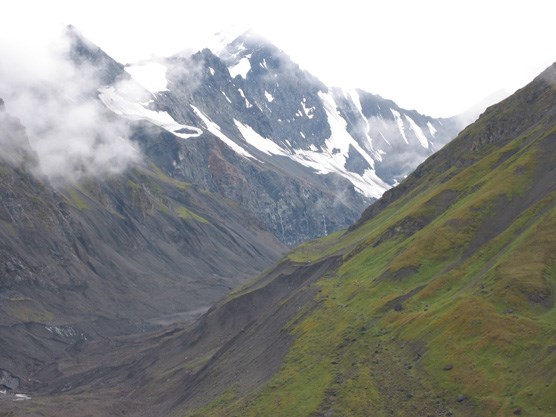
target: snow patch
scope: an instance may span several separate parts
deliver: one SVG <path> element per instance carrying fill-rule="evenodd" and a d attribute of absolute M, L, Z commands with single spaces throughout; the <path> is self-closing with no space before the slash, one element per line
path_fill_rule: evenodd
<path fill-rule="evenodd" d="M 74 337 L 78 335 L 77 331 L 71 327 L 46 326 L 45 327 L 46 330 L 53 334 L 56 334 L 62 337 Z"/>
<path fill-rule="evenodd" d="M 265 92 L 264 93 L 266 98 L 268 102 L 272 102 L 274 101 L 274 97 L 270 93 L 265 90 Z"/>
<path fill-rule="evenodd" d="M 390 109 L 394 117 L 397 124 L 399 130 L 404 140 L 408 145 L 409 143 L 409 142 L 405 134 L 405 130 L 403 121 L 399 112 L 393 109 Z"/>
<path fill-rule="evenodd" d="M 427 121 L 427 126 L 429 130 L 429 131 L 434 138 L 436 136 L 434 135 L 438 132 L 437 131 L 430 121 L 428 123 Z"/>
<path fill-rule="evenodd" d="M 244 79 L 246 79 L 247 75 L 247 74 L 251 69 L 251 65 L 248 57 L 243 57 L 237 64 L 229 68 L 229 71 L 232 78 L 234 78 L 238 75 Z"/>
<path fill-rule="evenodd" d="M 326 142 L 328 149 L 340 149 L 340 154 L 347 159 L 348 155 L 350 145 L 357 150 L 370 166 L 374 168 L 374 161 L 347 131 L 347 122 L 340 114 L 337 109 L 337 106 L 333 98 L 330 94 L 319 92 L 319 96 L 323 102 L 325 110 L 331 130 L 331 136 Z"/>
<path fill-rule="evenodd" d="M 365 136 L 368 146 L 376 160 L 382 161 L 382 156 L 381 152 L 374 149 L 373 142 L 372 138 L 369 135 L 370 127 L 369 122 L 367 118 L 363 113 L 362 106 L 359 94 L 356 90 L 348 90 L 344 93 L 351 102 L 352 102 L 357 109 L 362 120 L 364 124 L 362 128 L 363 128 Z"/>
<path fill-rule="evenodd" d="M 2 398 L 0 398 L 0 401 L 6 399 L 6 400 L 10 400 L 15 402 L 20 401 L 30 400 L 32 398 L 31 397 L 25 394 L 14 394 L 10 392 L 9 393 L 7 389 L 2 389 L 4 390 L 0 390 L 0 395 L 6 396 Z"/>
<path fill-rule="evenodd" d="M 128 72 L 134 80 L 141 84 L 144 88 L 153 93 L 161 91 L 167 91 L 167 87 L 168 81 L 166 77 L 166 72 L 167 70 L 165 66 L 157 62 L 151 62 L 143 64 L 136 64 L 125 67 L 126 72 Z"/>
<path fill-rule="evenodd" d="M 336 103 L 330 94 L 319 92 L 328 120 L 331 130 L 331 137 L 327 139 L 323 150 L 319 150 L 315 145 L 311 145 L 309 150 L 300 149 L 296 151 L 295 155 L 289 155 L 291 159 L 305 166 L 313 169 L 319 174 L 335 173 L 349 180 L 357 191 L 368 197 L 378 198 L 390 187 L 377 176 L 374 170 L 374 161 L 347 131 L 347 123 L 338 112 Z M 369 166 L 362 175 L 349 171 L 345 167 L 348 156 L 350 145 L 368 162 Z"/>
<path fill-rule="evenodd" d="M 231 104 L 232 102 L 228 96 L 227 97 L 226 93 L 222 91 L 222 93 L 228 102 Z"/>
<path fill-rule="evenodd" d="M 390 187 L 377 177 L 373 169 L 367 168 L 362 175 L 346 170 L 344 164 L 334 158 L 330 158 L 330 153 L 326 152 L 318 152 L 303 150 L 297 150 L 295 155 L 290 156 L 291 159 L 305 166 L 315 170 L 316 174 L 323 174 L 335 173 L 345 178 L 352 183 L 356 191 L 368 197 L 378 198 Z"/>
<path fill-rule="evenodd" d="M 382 138 L 387 144 L 391 146 L 391 144 L 383 134 L 380 130 L 379 133 Z"/>
<path fill-rule="evenodd" d="M 304 97 L 301 103 L 303 110 L 306 116 L 310 119 L 312 119 L 314 116 L 314 112 L 315 108 L 313 107 L 307 107 L 306 104 L 306 98 Z"/>
<path fill-rule="evenodd" d="M 99 98 L 112 112 L 130 120 L 146 120 L 164 129 L 178 137 L 185 139 L 201 136 L 202 130 L 195 127 L 179 124 L 165 111 L 155 111 L 145 108 L 139 103 L 129 101 L 118 93 L 114 87 L 110 86 L 105 88 L 99 89 Z M 182 130 L 186 130 L 192 133 L 179 132 Z"/>
<path fill-rule="evenodd" d="M 286 152 L 275 143 L 271 140 L 263 137 L 250 127 L 234 119 L 234 123 L 246 141 L 248 143 L 262 152 L 269 155 L 287 155 Z"/>
<path fill-rule="evenodd" d="M 213 122 L 207 117 L 195 106 L 191 105 L 192 108 L 195 113 L 203 122 L 207 127 L 208 131 L 213 134 L 217 137 L 228 146 L 237 153 L 242 156 L 250 158 L 255 159 L 252 155 L 225 135 L 217 124 Z"/>
<path fill-rule="evenodd" d="M 241 96 L 244 98 L 246 107 L 248 108 L 252 107 L 252 105 L 248 100 L 245 95 L 242 89 L 240 87 L 238 90 Z"/>
<path fill-rule="evenodd" d="M 410 127 L 413 131 L 418 139 L 422 147 L 426 149 L 430 148 L 429 147 L 429 143 L 428 140 L 425 135 L 421 129 L 413 119 L 407 115 L 405 115 L 406 120 L 409 122 Z"/>
<path fill-rule="evenodd" d="M 212 67 L 208 67 L 209 70 L 212 76 L 216 75 L 215 74 L 215 71 Z"/>

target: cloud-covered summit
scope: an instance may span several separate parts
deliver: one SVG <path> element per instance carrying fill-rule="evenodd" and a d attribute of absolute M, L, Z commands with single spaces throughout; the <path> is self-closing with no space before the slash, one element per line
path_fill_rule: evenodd
<path fill-rule="evenodd" d="M 88 63 L 83 62 L 78 65 L 71 56 L 74 30 L 67 30 L 51 41 L 40 38 L 17 42 L 0 39 L 0 53 L 3 58 L 0 63 L 0 96 L 5 100 L 6 112 L 20 120 L 25 127 L 31 146 L 38 158 L 35 172 L 46 176 L 53 182 L 73 182 L 85 177 L 97 177 L 123 171 L 129 164 L 140 160 L 140 154 L 129 140 L 126 124 L 109 113 L 96 97 L 96 91 L 102 80 L 94 67 Z M 4 157 L 9 158 L 8 151 L 4 148 Z"/>

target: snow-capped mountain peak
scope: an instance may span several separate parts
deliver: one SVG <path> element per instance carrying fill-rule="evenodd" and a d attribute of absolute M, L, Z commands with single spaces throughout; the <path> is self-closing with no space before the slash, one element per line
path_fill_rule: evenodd
<path fill-rule="evenodd" d="M 100 97 L 104 104 L 116 114 L 129 120 L 146 122 L 175 137 L 177 149 L 171 157 L 164 157 L 170 173 L 246 204 L 280 239 L 291 245 L 347 226 L 358 217 L 362 209 L 392 186 L 400 181 L 423 160 L 437 150 L 457 133 L 457 126 L 450 120 L 433 118 L 400 108 L 394 102 L 361 90 L 347 90 L 327 86 L 311 74 L 303 70 L 286 54 L 267 40 L 252 32 L 242 32 L 215 53 L 208 48 L 189 56 L 180 55 L 119 69 L 128 77 L 116 77 L 114 64 L 110 72 L 113 82 L 101 87 Z M 126 82 L 140 87 L 148 97 L 136 98 L 125 89 Z M 325 208 L 337 205 L 342 208 L 324 221 L 330 212 Z M 322 227 L 309 226 L 309 219 L 323 219 Z M 208 145 L 214 139 L 220 144 L 222 151 Z M 197 160 L 189 156 L 201 152 Z"/>

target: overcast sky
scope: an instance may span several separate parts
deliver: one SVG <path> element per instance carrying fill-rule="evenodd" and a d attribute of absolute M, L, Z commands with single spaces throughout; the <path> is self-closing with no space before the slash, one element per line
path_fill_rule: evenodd
<path fill-rule="evenodd" d="M 358 1 L 353 0 L 315 1 L 299 0 L 261 1 L 238 0 L 234 1 L 172 1 L 166 0 L 144 1 L 103 0 L 89 1 L 39 1 L 20 0 L 4 3 L 0 23 L 0 46 L 8 44 L 32 59 L 38 48 L 44 48 L 48 40 L 68 24 L 73 24 L 86 36 L 122 63 L 133 62 L 155 55 L 169 55 L 185 49 L 197 49 L 210 44 L 213 34 L 232 25 L 241 28 L 251 28 L 275 43 L 303 67 L 328 84 L 349 87 L 358 87 L 394 100 L 401 106 L 434 116 L 450 116 L 466 109 L 497 90 L 505 89 L 511 92 L 527 83 L 556 59 L 556 47 L 554 29 L 554 3 L 546 0 L 510 1 L 467 0 L 463 1 L 404 0 Z"/>

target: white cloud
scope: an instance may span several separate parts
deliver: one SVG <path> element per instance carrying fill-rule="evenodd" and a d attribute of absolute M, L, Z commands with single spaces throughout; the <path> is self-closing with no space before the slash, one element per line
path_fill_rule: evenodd
<path fill-rule="evenodd" d="M 253 0 L 194 2 L 179 2 L 168 0 L 153 2 L 111 1 L 105 0 L 73 2 L 68 0 L 40 1 L 20 0 L 11 4 L 0 19 L 1 36 L 13 40 L 13 33 L 26 31 L 37 36 L 53 26 L 72 23 L 94 42 L 123 63 L 136 61 L 151 55 L 170 55 L 186 47 L 198 49 L 208 44 L 210 35 L 233 23 L 237 26 L 251 27 L 277 44 L 302 66 L 327 83 L 347 87 L 358 87 L 397 101 L 399 105 L 435 116 L 450 116 L 468 108 L 492 92 L 502 88 L 512 91 L 528 82 L 556 59 L 552 47 L 553 29 L 552 3 L 547 0 L 531 0 L 443 2 L 436 0 L 361 3 L 353 0 L 339 2 L 295 1 L 266 2 L 265 7 Z"/>
<path fill-rule="evenodd" d="M 97 84 L 93 69 L 82 66 L 76 69 L 67 58 L 68 45 L 67 40 L 60 36 L 45 42 L 45 38 L 29 39 L 16 39 L 8 42 L 0 37 L 0 96 L 5 100 L 7 112 L 19 119 L 25 127 L 31 146 L 39 158 L 37 172 L 46 175 L 52 182 L 75 181 L 88 176 L 98 176 L 121 172 L 131 163 L 140 160 L 139 153 L 128 139 L 126 125 L 114 118 L 110 114 L 94 96 Z"/>

